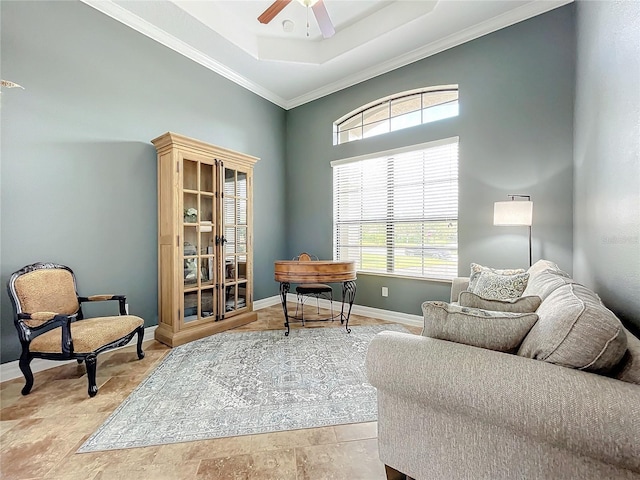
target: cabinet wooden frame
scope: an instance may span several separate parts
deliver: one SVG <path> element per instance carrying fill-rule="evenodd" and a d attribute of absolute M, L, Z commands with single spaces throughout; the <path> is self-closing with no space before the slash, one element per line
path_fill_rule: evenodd
<path fill-rule="evenodd" d="M 255 321 L 258 315 L 253 310 L 253 203 L 252 199 L 253 167 L 258 158 L 227 149 L 171 132 L 152 140 L 157 152 L 158 174 L 158 326 L 155 332 L 155 339 L 171 347 Z"/>

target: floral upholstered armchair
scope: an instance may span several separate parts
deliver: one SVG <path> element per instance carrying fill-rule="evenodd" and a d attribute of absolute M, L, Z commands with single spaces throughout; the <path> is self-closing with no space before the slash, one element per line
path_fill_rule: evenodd
<path fill-rule="evenodd" d="M 144 323 L 141 318 L 126 314 L 126 297 L 122 295 L 97 295 L 86 297 L 78 297 L 75 277 L 72 270 L 66 266 L 53 263 L 37 263 L 27 266 L 13 273 L 8 281 L 8 292 L 14 308 L 14 321 L 22 347 L 19 365 L 26 382 L 21 394 L 26 395 L 31 391 L 34 380 L 30 365 L 33 358 L 40 358 L 52 360 L 66 360 L 75 359 L 80 363 L 85 362 L 88 379 L 88 394 L 92 397 L 97 394 L 96 375 L 97 355 L 103 351 L 125 345 L 137 334 L 137 355 L 140 360 L 144 357 L 142 346 L 144 331 Z M 119 304 L 119 315 L 84 319 L 81 306 L 83 302 L 116 300 Z"/>

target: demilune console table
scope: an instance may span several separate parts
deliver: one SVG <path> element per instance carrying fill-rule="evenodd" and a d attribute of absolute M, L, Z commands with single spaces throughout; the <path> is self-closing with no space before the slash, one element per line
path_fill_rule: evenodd
<path fill-rule="evenodd" d="M 290 331 L 287 304 L 287 296 L 291 283 L 302 284 L 325 283 L 342 283 L 342 302 L 340 316 L 340 321 L 345 324 L 346 331 L 350 334 L 351 330 L 348 326 L 349 319 L 356 292 L 356 274 L 355 261 L 339 261 L 317 260 L 307 261 L 289 260 L 275 261 L 274 272 L 275 280 L 280 282 L 280 295 L 285 319 L 286 337 Z M 345 303 L 349 304 L 345 315 Z"/>

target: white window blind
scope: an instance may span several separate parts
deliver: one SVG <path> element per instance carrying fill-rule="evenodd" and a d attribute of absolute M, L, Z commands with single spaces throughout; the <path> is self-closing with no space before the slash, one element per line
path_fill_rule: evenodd
<path fill-rule="evenodd" d="M 458 137 L 414 147 L 415 149 L 390 152 L 371 158 L 352 159 L 333 162 L 334 260 L 355 260 L 358 271 L 438 279 L 451 279 L 458 275 Z"/>

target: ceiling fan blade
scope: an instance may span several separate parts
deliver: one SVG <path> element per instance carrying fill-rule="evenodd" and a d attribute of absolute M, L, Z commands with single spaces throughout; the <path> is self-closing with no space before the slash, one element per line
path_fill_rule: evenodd
<path fill-rule="evenodd" d="M 328 14 L 326 7 L 323 2 L 323 0 L 319 0 L 318 2 L 313 5 L 312 9 L 316 18 L 318 24 L 322 34 L 324 38 L 328 38 L 332 37 L 335 33 L 335 29 Z"/>
<path fill-rule="evenodd" d="M 291 2 L 291 0 L 277 0 L 267 8 L 258 18 L 259 23 L 267 24 Z"/>

